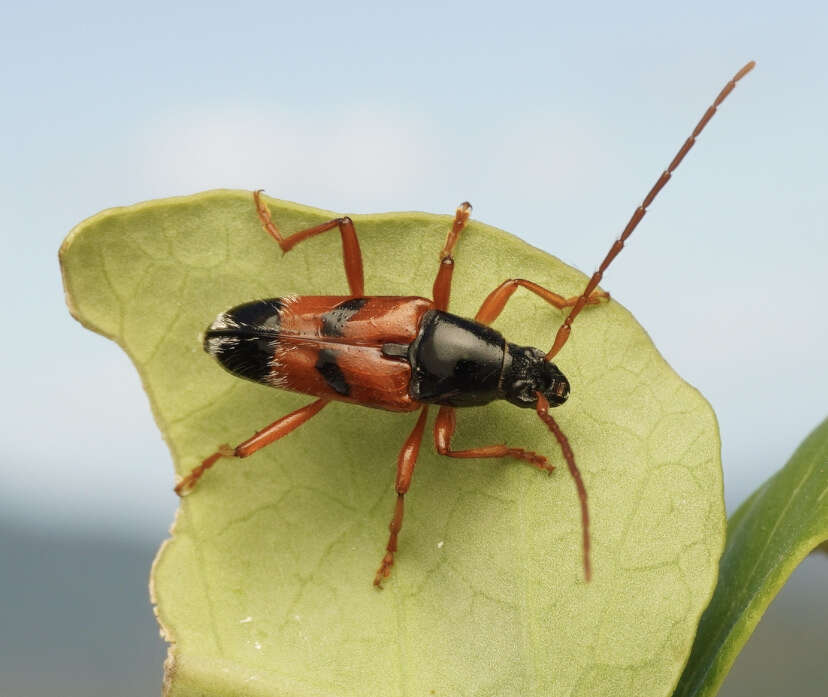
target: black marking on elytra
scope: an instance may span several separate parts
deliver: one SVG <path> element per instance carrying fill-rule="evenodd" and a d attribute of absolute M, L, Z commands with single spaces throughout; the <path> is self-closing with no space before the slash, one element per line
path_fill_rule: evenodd
<path fill-rule="evenodd" d="M 277 298 L 245 303 L 232 308 L 218 317 L 205 332 L 203 344 L 205 351 L 217 359 L 222 366 L 231 373 L 256 382 L 267 383 L 271 370 L 272 361 L 278 342 L 281 323 L 280 313 L 284 306 L 283 300 Z"/>
<path fill-rule="evenodd" d="M 335 351 L 328 349 L 322 349 L 319 352 L 317 361 L 315 365 L 316 370 L 322 375 L 328 386 L 340 395 L 347 396 L 350 394 L 350 387 L 345 378 L 344 374 L 336 361 L 336 355 Z"/>
<path fill-rule="evenodd" d="M 280 328 L 280 314 L 284 306 L 283 298 L 273 298 L 244 303 L 233 308 L 225 313 L 225 317 L 241 327 L 247 328 L 260 332 L 278 332 Z"/>
<path fill-rule="evenodd" d="M 322 315 L 322 335 L 340 337 L 344 335 L 344 328 L 347 321 L 363 307 L 367 302 L 369 298 L 353 298 L 341 303 Z"/>

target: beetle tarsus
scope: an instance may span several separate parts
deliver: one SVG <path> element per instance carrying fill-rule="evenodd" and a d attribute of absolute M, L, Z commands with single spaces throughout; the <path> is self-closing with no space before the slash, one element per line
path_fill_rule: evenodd
<path fill-rule="evenodd" d="M 375 587 L 381 590 L 383 589 L 382 585 L 382 581 L 390 576 L 391 569 L 394 562 L 394 557 L 393 553 L 389 551 L 385 555 L 378 570 L 377 571 L 373 583 Z"/>
<path fill-rule="evenodd" d="M 609 302 L 611 298 L 610 293 L 602 290 L 596 290 L 586 299 L 586 304 L 600 304 L 603 302 Z M 574 305 L 577 302 L 578 298 L 568 299 L 568 300 L 575 300 L 570 304 Z"/>
<path fill-rule="evenodd" d="M 555 471 L 555 466 L 550 464 L 546 457 L 532 451 L 530 451 L 520 448 L 509 448 L 507 454 L 511 456 L 525 461 L 537 468 L 546 471 L 551 474 Z"/>
<path fill-rule="evenodd" d="M 404 493 L 398 493 L 394 514 L 389 525 L 390 534 L 384 557 L 374 579 L 373 585 L 381 589 L 382 580 L 389 577 L 394 561 L 394 554 L 397 550 L 397 543 L 398 535 L 401 530 L 404 510 Z M 408 440 L 415 443 L 418 450 L 427 411 L 423 409 L 417 425 Z M 403 453 L 407 450 L 404 446 Z M 413 456 L 416 460 L 416 452 Z"/>
<path fill-rule="evenodd" d="M 235 456 L 235 452 L 233 448 L 227 444 L 223 444 L 218 447 L 216 452 L 204 459 L 200 465 L 196 467 L 186 476 L 180 480 L 173 490 L 181 497 L 183 497 L 191 493 L 201 476 L 221 458 L 231 458 Z"/>

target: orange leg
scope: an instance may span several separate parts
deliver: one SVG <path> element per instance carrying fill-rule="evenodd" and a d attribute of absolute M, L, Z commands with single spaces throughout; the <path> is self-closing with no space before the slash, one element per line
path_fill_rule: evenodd
<path fill-rule="evenodd" d="M 451 441 L 456 425 L 455 408 L 443 406 L 439 411 L 436 419 L 434 432 L 436 448 L 441 455 L 459 458 L 513 457 L 523 460 L 550 473 L 555 469 L 544 457 L 536 453 L 519 448 L 509 448 L 504 445 L 487 446 L 458 451 L 451 450 Z M 571 475 L 575 482 L 582 510 L 582 529 L 585 577 L 588 582 L 591 577 L 589 520 L 586 489 L 579 471 L 575 463 L 573 452 L 565 436 L 553 418 L 548 414 L 549 404 L 542 394 L 538 392 L 537 414 L 548 427 L 558 441 Z"/>
<path fill-rule="evenodd" d="M 440 254 L 440 266 L 433 287 L 433 298 L 436 309 L 447 310 L 450 298 L 451 283 L 454 267 L 454 261 L 452 253 L 460 233 L 466 225 L 472 210 L 470 202 L 462 202 L 456 210 L 455 217 L 443 248 Z"/>
<path fill-rule="evenodd" d="M 524 287 L 537 295 L 556 308 L 561 309 L 574 306 L 579 301 L 579 296 L 565 298 L 530 281 L 519 279 L 509 279 L 500 284 L 484 301 L 474 319 L 483 324 L 490 324 L 499 316 L 506 304 L 518 287 Z M 607 292 L 595 290 L 586 301 L 590 304 L 597 304 L 603 301 L 608 301 L 610 296 Z"/>
<path fill-rule="evenodd" d="M 282 235 L 271 218 L 269 210 L 261 197 L 261 191 L 255 191 L 253 194 L 256 207 L 262 226 L 274 239 L 285 253 L 301 242 L 316 235 L 338 227 L 341 234 L 346 275 L 351 293 L 354 297 L 362 297 L 364 293 L 364 279 L 362 257 L 353 221 L 348 217 L 337 218 L 314 227 L 292 233 L 286 237 Z"/>
<path fill-rule="evenodd" d="M 389 526 L 390 534 L 385 554 L 373 582 L 374 586 L 381 588 L 382 581 L 389 576 L 394 562 L 394 554 L 397 549 L 397 539 L 402 526 L 404 510 L 404 497 L 409 488 L 422 440 L 427 417 L 428 407 L 424 406 L 414 428 L 404 444 L 398 456 L 396 484 L 397 499 L 393 516 Z"/>
<path fill-rule="evenodd" d="M 205 459 L 202 464 L 196 467 L 174 487 L 175 492 L 180 496 L 184 496 L 190 493 L 204 473 L 216 463 L 220 458 L 242 458 L 247 457 L 264 447 L 283 437 L 302 425 L 321 410 L 330 401 L 326 399 L 320 399 L 281 418 L 255 434 L 254 436 L 240 444 L 234 449 L 227 445 L 221 445 L 216 452 Z"/>
<path fill-rule="evenodd" d="M 502 445 L 483 446 L 465 450 L 451 450 L 451 440 L 456 428 L 456 416 L 454 407 L 442 406 L 439 411 L 435 423 L 434 434 L 437 451 L 442 455 L 458 458 L 489 458 L 512 457 L 523 460 L 534 466 L 551 474 L 555 469 L 553 465 L 549 464 L 545 457 L 534 452 L 519 448 L 512 448 Z"/>

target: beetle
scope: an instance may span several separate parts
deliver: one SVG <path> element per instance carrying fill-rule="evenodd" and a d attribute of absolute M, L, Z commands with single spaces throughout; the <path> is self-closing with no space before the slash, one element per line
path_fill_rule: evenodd
<path fill-rule="evenodd" d="M 725 98 L 756 64 L 751 60 L 729 80 L 637 208 L 580 295 L 566 298 L 526 279 L 506 279 L 489 294 L 472 320 L 448 312 L 454 264 L 453 249 L 472 212 L 469 202 L 459 204 L 441 252 L 432 297 L 367 296 L 364 292 L 362 256 L 353 220 L 345 216 L 283 236 L 258 190 L 252 196 L 261 225 L 286 253 L 308 238 L 337 228 L 341 237 L 345 270 L 350 292 L 349 296 L 290 296 L 247 302 L 220 313 L 204 333 L 203 348 L 229 372 L 252 381 L 313 396 L 318 399 L 279 419 L 234 448 L 224 444 L 176 484 L 175 491 L 182 496 L 191 492 L 204 473 L 222 458 L 245 458 L 300 427 L 333 400 L 396 412 L 420 411 L 418 419 L 397 457 L 396 498 L 386 550 L 372 583 L 378 588 L 391 573 L 402 523 L 405 497 L 411 482 L 431 404 L 439 406 L 433 433 L 438 454 L 456 458 L 515 458 L 550 473 L 555 469 L 545 456 L 525 449 L 501 444 L 452 450 L 456 408 L 478 407 L 502 398 L 521 408 L 533 409 L 557 440 L 577 489 L 581 510 L 584 578 L 591 578 L 589 515 L 586 489 L 568 441 L 548 410 L 566 402 L 571 388 L 565 376 L 552 360 L 570 337 L 572 322 L 586 306 L 608 301 L 610 296 L 597 288 L 602 276 Z M 525 288 L 554 307 L 569 310 L 548 351 L 512 344 L 490 326 L 518 288 Z"/>

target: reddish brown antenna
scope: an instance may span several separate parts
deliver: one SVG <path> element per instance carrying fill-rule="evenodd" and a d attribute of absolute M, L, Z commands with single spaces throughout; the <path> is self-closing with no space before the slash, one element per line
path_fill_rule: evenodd
<path fill-rule="evenodd" d="M 597 270 L 590 279 L 584 291 L 557 332 L 553 345 L 546 355 L 546 361 L 551 360 L 565 344 L 571 332 L 571 324 L 584 307 L 588 298 L 598 285 L 602 278 L 604 272 L 623 247 L 626 240 L 632 233 L 646 213 L 648 208 L 695 143 L 697 138 L 725 99 L 735 87 L 737 82 L 754 68 L 756 62 L 750 61 L 736 73 L 720 92 L 712 104 L 703 115 L 691 134 L 679 150 L 667 168 L 661 175 L 639 206 L 635 210 L 621 235 L 614 243 Z"/>
<path fill-rule="evenodd" d="M 559 444 L 571 475 L 575 483 L 581 506 L 583 563 L 586 582 L 591 580 L 590 533 L 590 521 L 586 488 L 579 470 L 576 464 L 573 452 L 568 440 L 554 419 L 548 412 L 549 404 L 542 393 L 536 392 L 538 399 L 536 408 L 537 414 L 555 436 Z"/>

